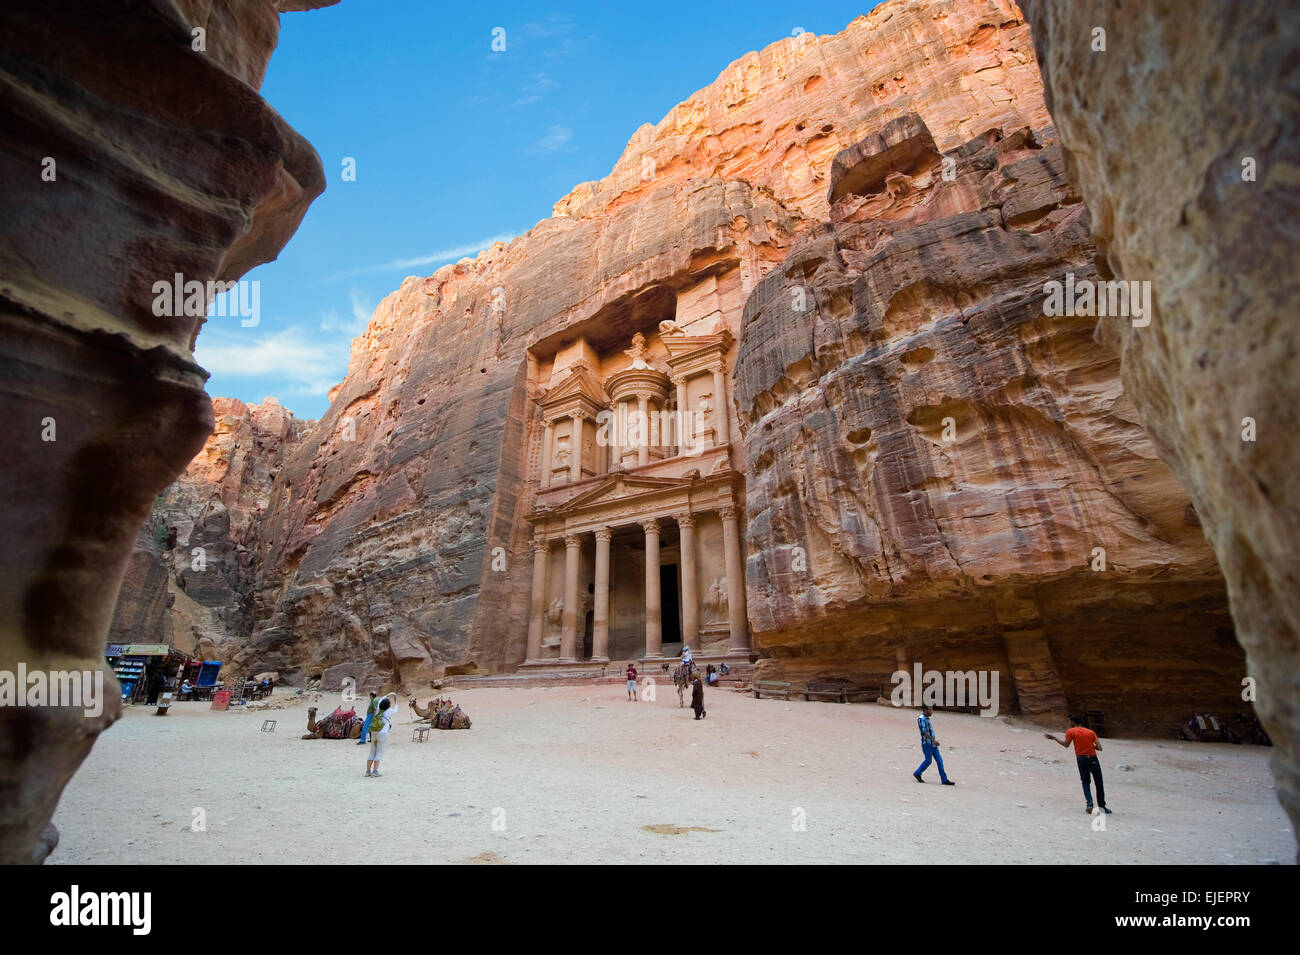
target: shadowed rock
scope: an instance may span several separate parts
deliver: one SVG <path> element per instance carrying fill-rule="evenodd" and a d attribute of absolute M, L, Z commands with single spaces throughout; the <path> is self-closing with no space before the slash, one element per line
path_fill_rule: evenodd
<path fill-rule="evenodd" d="M 0 862 L 40 861 L 55 843 L 46 828 L 63 787 L 102 730 L 120 714 L 115 681 L 105 669 L 103 651 L 117 594 L 136 535 L 157 495 L 199 450 L 214 421 L 191 350 L 202 315 L 159 316 L 154 308 L 155 282 L 229 280 L 276 256 L 325 184 L 318 155 L 255 93 L 278 33 L 278 14 L 271 0 L 104 2 L 100 0 L 54 0 L 0 10 L 0 137 L 0 179 L 7 183 L 0 201 L 0 412 L 9 431 L 0 489 L 6 504 L 0 528 L 0 670 L 101 670 L 109 698 L 99 716 L 87 719 L 80 708 L 0 707 Z"/>
<path fill-rule="evenodd" d="M 1066 151 L 1070 175 L 1088 206 L 1104 276 L 1151 283 L 1154 306 L 1149 326 L 1103 322 L 1098 335 L 1121 355 L 1123 382 L 1156 446 L 1187 489 L 1226 577 L 1235 627 L 1258 688 L 1257 709 L 1276 746 L 1273 766 L 1281 802 L 1300 831 L 1300 527 L 1300 323 L 1300 279 L 1295 268 L 1300 244 L 1300 128 L 1294 107 L 1300 96 L 1300 5 L 1256 0 L 1226 6 L 1209 0 L 1169 4 L 1091 0 L 1034 0 L 1026 4 L 1051 110 Z"/>

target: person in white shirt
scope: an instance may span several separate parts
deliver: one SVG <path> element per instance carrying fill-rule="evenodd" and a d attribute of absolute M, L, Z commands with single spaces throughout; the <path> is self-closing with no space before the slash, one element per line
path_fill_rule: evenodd
<path fill-rule="evenodd" d="M 394 700 L 391 695 L 380 700 L 379 706 L 371 720 L 372 728 L 378 721 L 378 729 L 371 729 L 365 776 L 370 777 L 380 777 L 379 766 L 386 744 L 395 710 Z"/>

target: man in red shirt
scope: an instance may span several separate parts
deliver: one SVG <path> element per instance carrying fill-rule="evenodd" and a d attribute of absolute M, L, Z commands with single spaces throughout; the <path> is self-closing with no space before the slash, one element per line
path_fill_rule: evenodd
<path fill-rule="evenodd" d="M 634 664 L 629 663 L 627 667 L 626 674 L 628 698 L 631 701 L 637 701 L 637 671 Z"/>
<path fill-rule="evenodd" d="M 1069 720 L 1071 725 L 1064 734 L 1065 738 L 1061 739 L 1049 733 L 1044 733 L 1045 737 L 1068 749 L 1073 742 L 1086 802 L 1086 813 L 1091 814 L 1094 807 L 1089 777 L 1095 778 L 1097 789 L 1097 805 L 1101 812 L 1110 814 L 1111 810 L 1106 807 L 1102 774 L 1098 758 L 1096 754 L 1103 749 L 1098 739 L 1097 734 L 1083 725 L 1083 719 L 1071 713 Z"/>

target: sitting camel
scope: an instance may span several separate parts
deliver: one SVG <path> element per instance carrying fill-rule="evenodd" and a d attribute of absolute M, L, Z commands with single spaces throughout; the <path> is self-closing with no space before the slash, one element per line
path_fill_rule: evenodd
<path fill-rule="evenodd" d="M 355 709 L 346 711 L 340 707 L 319 722 L 315 720 L 317 707 L 309 707 L 308 712 L 308 732 L 301 739 L 358 739 L 361 734 L 363 719 L 356 714 Z"/>
<path fill-rule="evenodd" d="M 449 699 L 433 699 L 423 708 L 416 699 L 410 697 L 409 705 L 419 718 L 416 722 L 427 721 L 436 729 L 470 729 L 472 724 L 467 714 Z"/>

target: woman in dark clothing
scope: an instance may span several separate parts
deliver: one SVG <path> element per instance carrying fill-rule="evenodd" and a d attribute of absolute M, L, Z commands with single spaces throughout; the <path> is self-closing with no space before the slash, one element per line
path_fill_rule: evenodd
<path fill-rule="evenodd" d="M 704 694 L 703 685 L 701 679 L 697 676 L 694 680 L 692 686 L 692 699 L 691 706 L 695 713 L 695 719 L 698 720 L 707 716 L 707 712 L 704 708 L 703 698 Z"/>

